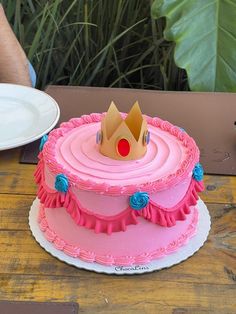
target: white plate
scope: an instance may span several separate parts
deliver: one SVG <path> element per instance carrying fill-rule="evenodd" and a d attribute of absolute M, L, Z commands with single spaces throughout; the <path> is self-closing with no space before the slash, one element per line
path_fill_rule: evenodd
<path fill-rule="evenodd" d="M 0 84 L 0 150 L 4 150 L 17 147 L 34 141 L 50 131 L 57 123 L 60 115 L 60 111 L 58 105 L 54 99 L 45 93 L 33 88 L 19 85 L 9 84 Z"/>
<path fill-rule="evenodd" d="M 199 212 L 199 220 L 196 235 L 189 239 L 188 243 L 180 248 L 178 251 L 144 265 L 136 265 L 128 267 L 114 266 L 106 266 L 96 263 L 90 263 L 83 261 L 78 258 L 74 258 L 67 255 L 62 251 L 56 249 L 53 244 L 46 240 L 42 231 L 40 230 L 37 219 L 38 216 L 40 200 L 36 198 L 31 207 L 29 215 L 29 223 L 31 231 L 36 240 L 44 249 L 55 257 L 62 261 L 79 268 L 102 273 L 120 275 L 131 274 L 141 274 L 151 272 L 165 268 L 170 267 L 183 261 L 190 257 L 199 250 L 207 239 L 211 226 L 211 219 L 207 208 L 203 201 L 199 199 L 197 205 Z"/>

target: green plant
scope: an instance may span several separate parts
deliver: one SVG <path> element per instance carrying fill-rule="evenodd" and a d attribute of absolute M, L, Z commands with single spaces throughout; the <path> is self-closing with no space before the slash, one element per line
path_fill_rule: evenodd
<path fill-rule="evenodd" d="M 154 18 L 166 17 L 166 27 L 164 33 L 164 37 L 170 41 L 175 41 L 176 45 L 174 58 L 177 65 L 181 68 L 186 70 L 191 90 L 200 91 L 236 91 L 236 55 L 235 51 L 236 43 L 236 0 L 155 0 L 152 7 L 152 14 Z"/>
<path fill-rule="evenodd" d="M 37 87 L 43 88 L 48 84 L 63 84 L 139 88 L 177 90 L 188 89 L 185 72 L 177 68 L 173 60 L 173 43 L 166 42 L 163 37 L 163 20 L 156 21 L 150 17 L 150 8 L 153 1 L 133 0 L 75 0 L 71 1 L 55 0 L 49 1 L 41 0 L 4 0 L 3 4 L 8 18 L 22 46 L 36 70 L 38 79 Z"/>

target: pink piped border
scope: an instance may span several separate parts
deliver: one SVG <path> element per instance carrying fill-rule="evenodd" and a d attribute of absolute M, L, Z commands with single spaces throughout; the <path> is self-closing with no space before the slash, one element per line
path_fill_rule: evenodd
<path fill-rule="evenodd" d="M 50 188 L 46 184 L 44 174 L 44 163 L 41 158 L 34 176 L 38 185 L 38 191 L 37 196 L 44 205 L 49 208 L 54 208 L 65 207 L 68 212 L 77 225 L 83 226 L 89 229 L 93 229 L 97 233 L 106 233 L 110 235 L 114 232 L 125 231 L 128 225 L 134 224 L 138 223 L 137 217 L 140 216 L 147 220 L 165 227 L 171 227 L 175 225 L 177 220 L 186 220 L 186 214 L 190 214 L 190 206 L 196 205 L 198 198 L 198 193 L 204 189 L 203 182 L 199 182 L 192 179 L 188 190 L 182 200 L 177 203 L 176 205 L 171 208 L 166 208 L 157 204 L 150 200 L 146 207 L 139 211 L 135 210 L 128 206 L 127 208 L 117 215 L 109 217 L 93 213 L 89 209 L 83 208 L 78 199 L 70 189 L 66 193 L 62 193 Z"/>
<path fill-rule="evenodd" d="M 126 266 L 142 264 L 146 264 L 154 260 L 165 256 L 178 250 L 182 246 L 186 244 L 191 237 L 195 235 L 198 221 L 198 211 L 196 207 L 193 208 L 193 216 L 191 222 L 188 227 L 185 233 L 181 234 L 176 240 L 172 242 L 167 246 L 156 250 L 149 253 L 145 252 L 139 255 L 135 256 L 123 256 L 117 257 L 110 255 L 98 255 L 93 252 L 81 249 L 79 246 L 73 246 L 68 243 L 59 237 L 49 226 L 46 217 L 45 212 L 45 208 L 41 203 L 40 207 L 38 219 L 39 226 L 41 230 L 44 234 L 45 238 L 54 245 L 57 249 L 62 251 L 66 254 L 72 257 L 81 259 L 86 262 L 95 262 L 104 265 L 110 266 L 114 265 L 119 266 Z"/>
<path fill-rule="evenodd" d="M 136 184 L 123 186 L 119 185 L 110 185 L 106 183 L 97 183 L 91 180 L 84 180 L 73 174 L 67 169 L 57 162 L 55 155 L 55 149 L 58 139 L 73 129 L 82 125 L 96 122 L 100 122 L 102 118 L 105 114 L 94 113 L 89 115 L 84 115 L 79 118 L 74 118 L 67 122 L 61 124 L 60 128 L 53 130 L 49 135 L 48 140 L 45 144 L 42 154 L 45 162 L 51 172 L 55 175 L 62 173 L 68 177 L 70 184 L 82 190 L 91 191 L 102 194 L 111 195 L 131 195 L 138 191 L 145 191 L 149 193 L 153 193 L 168 188 L 181 182 L 193 169 L 195 165 L 199 160 L 199 150 L 194 140 L 189 135 L 167 121 L 164 121 L 159 118 L 152 118 L 148 116 L 144 116 L 149 124 L 169 133 L 177 138 L 187 149 L 187 156 L 180 166 L 175 172 L 164 178 L 152 182 L 148 182 L 144 184 Z M 124 117 L 127 115 L 122 112 L 122 116 Z"/>

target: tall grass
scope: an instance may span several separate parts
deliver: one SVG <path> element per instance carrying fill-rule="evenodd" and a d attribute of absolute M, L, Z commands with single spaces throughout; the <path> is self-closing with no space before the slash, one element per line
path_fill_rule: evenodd
<path fill-rule="evenodd" d="M 75 0 L 71 1 L 55 0 L 51 1 L 39 0 L 7 0 L 2 2 L 9 20 L 20 42 L 37 73 L 39 88 L 43 88 L 48 84 L 61 84 L 140 88 L 174 90 L 188 89 L 185 73 L 177 68 L 173 61 L 173 44 L 165 42 L 162 35 L 165 22 L 152 20 L 150 13 L 150 8 L 152 1 L 142 0 Z"/>

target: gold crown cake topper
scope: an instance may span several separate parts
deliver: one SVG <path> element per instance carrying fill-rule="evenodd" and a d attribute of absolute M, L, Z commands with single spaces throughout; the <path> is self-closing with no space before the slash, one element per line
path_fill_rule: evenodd
<path fill-rule="evenodd" d="M 147 150 L 147 145 L 150 139 L 150 134 L 147 128 L 147 123 L 143 116 L 137 101 L 133 106 L 125 119 L 124 120 L 113 101 L 111 104 L 105 116 L 101 122 L 101 130 L 98 131 L 96 141 L 99 146 L 100 153 L 104 155 L 113 159 L 122 160 L 133 160 L 138 159 L 144 156 Z"/>

